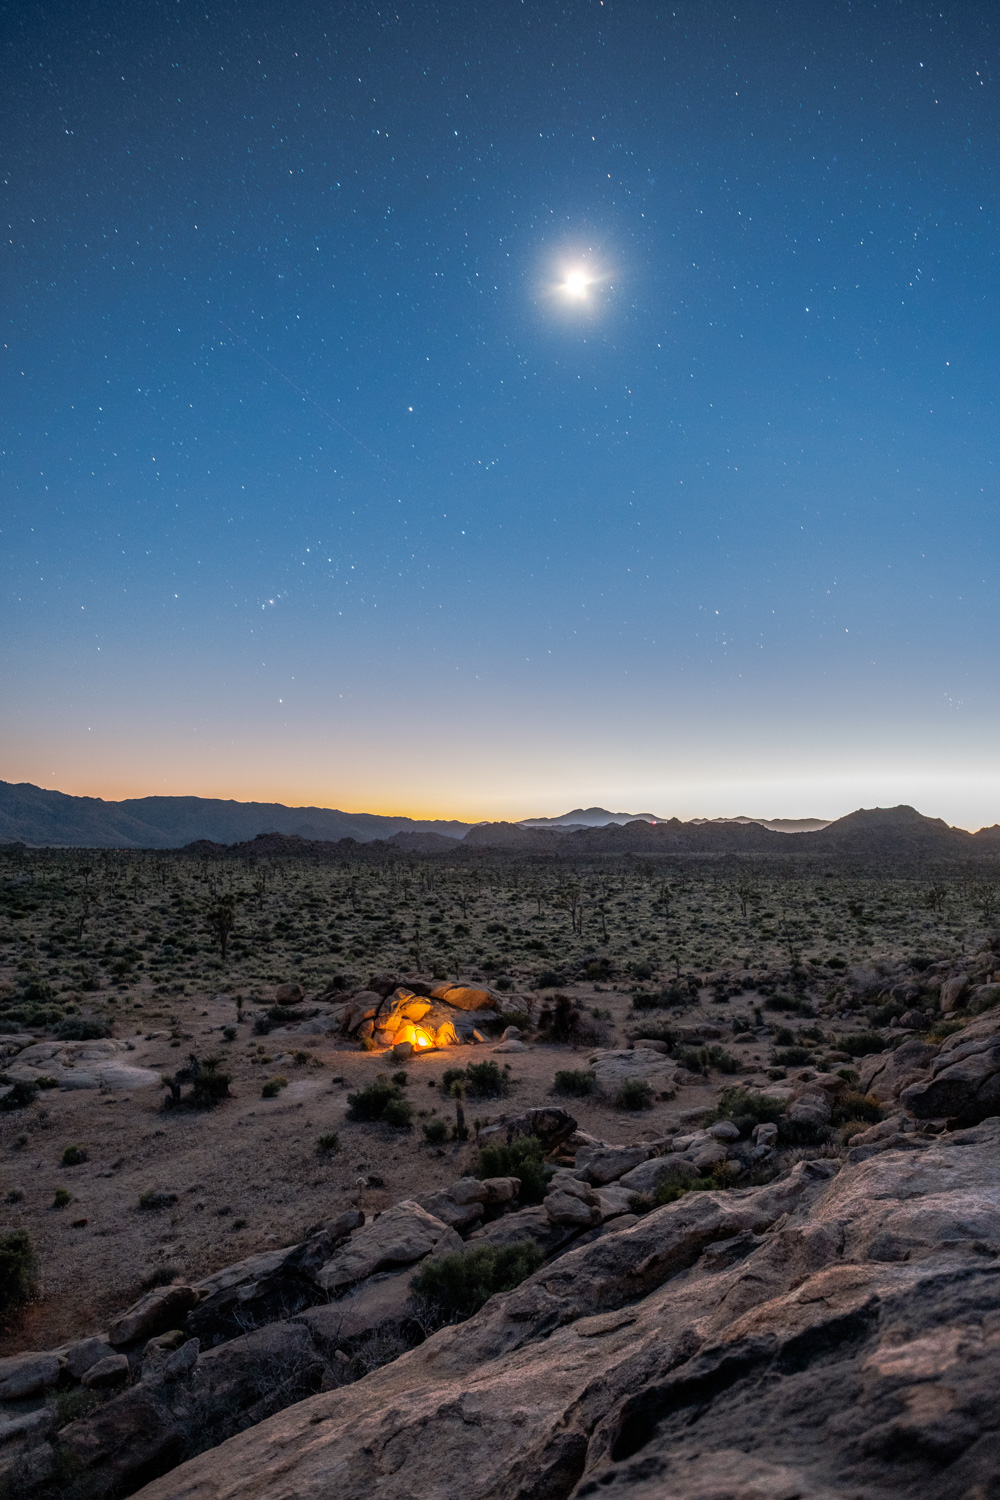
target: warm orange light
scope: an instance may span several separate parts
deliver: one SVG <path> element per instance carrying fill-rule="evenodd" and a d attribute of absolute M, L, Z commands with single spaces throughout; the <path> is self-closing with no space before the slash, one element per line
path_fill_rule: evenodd
<path fill-rule="evenodd" d="M 419 1047 L 426 1047 L 430 1045 L 430 1040 L 425 1033 L 415 1031 L 415 1044 Z"/>

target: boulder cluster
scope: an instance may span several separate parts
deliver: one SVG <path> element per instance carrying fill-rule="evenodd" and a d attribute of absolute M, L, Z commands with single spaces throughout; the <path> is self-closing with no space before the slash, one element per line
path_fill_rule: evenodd
<path fill-rule="evenodd" d="M 486 1041 L 486 1027 L 495 1029 L 514 1019 L 535 1020 L 539 1009 L 536 998 L 409 975 L 374 975 L 366 988 L 349 992 L 327 991 L 314 1002 L 318 1007 L 312 1015 L 284 1026 L 281 1034 L 310 1035 L 338 1033 L 373 1047 L 402 1047 L 401 1057 L 416 1051 Z M 279 1004 L 296 1005 L 304 996 L 298 984 L 280 986 L 276 996 Z"/>

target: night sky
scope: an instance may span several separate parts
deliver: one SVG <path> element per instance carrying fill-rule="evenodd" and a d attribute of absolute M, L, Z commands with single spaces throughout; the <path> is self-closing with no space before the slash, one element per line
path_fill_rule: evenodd
<path fill-rule="evenodd" d="M 1000 819 L 997 465 L 998 10 L 995 0 L 629 3 L 462 0 L 453 4 L 53 3 L 2 3 L 3 360 L 0 369 L 0 777 L 106 797 L 188 792 L 427 816 L 522 817 L 592 804 L 668 815 L 839 815 L 856 806 L 905 802 L 971 828 Z"/>

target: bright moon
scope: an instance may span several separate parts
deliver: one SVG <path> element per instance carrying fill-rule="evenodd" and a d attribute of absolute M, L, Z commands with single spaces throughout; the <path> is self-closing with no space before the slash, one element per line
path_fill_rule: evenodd
<path fill-rule="evenodd" d="M 589 283 L 584 271 L 574 270 L 568 273 L 563 284 L 563 289 L 566 295 L 578 299 L 586 297 Z"/>

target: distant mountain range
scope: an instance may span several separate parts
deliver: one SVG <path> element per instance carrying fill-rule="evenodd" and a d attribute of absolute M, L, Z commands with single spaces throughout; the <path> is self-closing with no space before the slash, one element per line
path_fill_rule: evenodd
<path fill-rule="evenodd" d="M 275 832 L 315 841 L 335 841 L 348 836 L 362 842 L 389 838 L 398 833 L 438 833 L 458 840 L 473 826 L 465 822 L 390 817 L 314 807 L 292 808 L 281 804 L 234 801 L 194 797 L 164 796 L 112 801 L 64 794 L 27 783 L 13 784 L 0 781 L 0 841 L 54 846 L 170 848 L 202 839 L 224 844 L 248 840 L 263 832 Z"/>
<path fill-rule="evenodd" d="M 813 853 L 818 855 L 958 857 L 1000 852 L 1000 824 L 971 833 L 923 815 L 910 807 L 860 810 L 830 823 L 820 819 L 660 819 L 651 814 L 613 813 L 601 808 L 577 809 L 560 817 L 473 825 L 453 820 L 417 820 L 318 808 L 188 797 L 150 797 L 117 801 L 72 796 L 25 783 L 0 782 L 0 842 L 45 846 L 136 848 L 175 848 L 198 842 L 221 846 L 246 843 L 264 834 L 305 841 L 315 850 L 347 838 L 360 843 L 387 841 L 403 853 L 449 853 L 460 847 L 559 854 L 646 853 Z"/>

